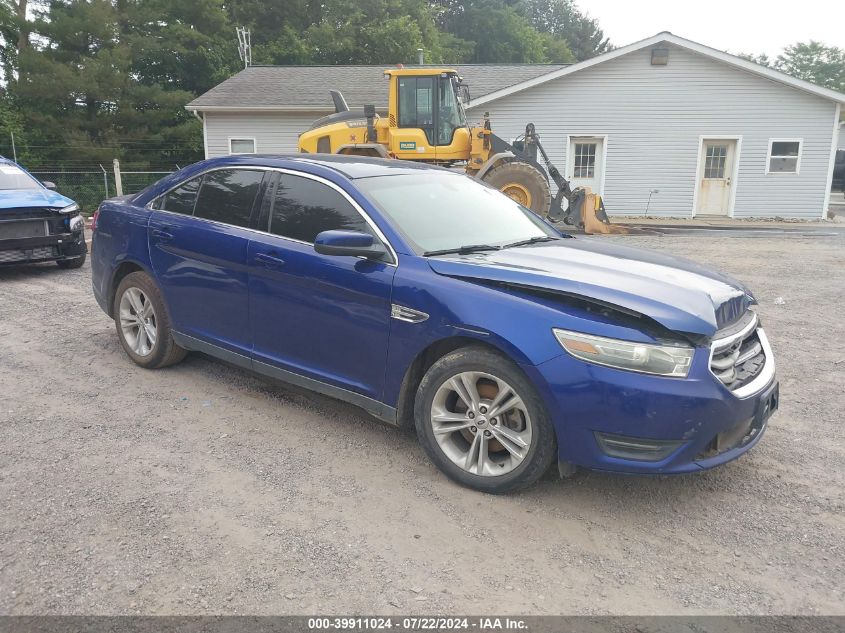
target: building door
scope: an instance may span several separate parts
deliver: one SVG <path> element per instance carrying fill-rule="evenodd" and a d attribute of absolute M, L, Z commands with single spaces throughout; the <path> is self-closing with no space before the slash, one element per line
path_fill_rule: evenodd
<path fill-rule="evenodd" d="M 601 193 L 603 181 L 602 169 L 603 165 L 604 139 L 600 137 L 570 137 L 567 165 L 567 176 L 573 189 L 577 187 L 590 187 L 594 193 Z"/>
<path fill-rule="evenodd" d="M 728 139 L 707 139 L 702 142 L 701 149 L 697 203 L 695 211 L 696 215 L 729 215 L 730 209 L 732 178 L 736 156 L 736 140 Z"/>

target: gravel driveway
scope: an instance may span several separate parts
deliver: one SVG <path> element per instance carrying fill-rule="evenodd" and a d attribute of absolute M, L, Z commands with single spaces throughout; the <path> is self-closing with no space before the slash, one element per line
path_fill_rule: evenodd
<path fill-rule="evenodd" d="M 167 371 L 145 371 L 133 365 L 120 349 L 112 324 L 97 306 L 90 290 L 90 267 L 64 272 L 51 265 L 0 270 L 0 614 L 72 613 L 87 614 L 321 613 L 680 614 L 845 614 L 845 522 L 842 515 L 845 496 L 845 236 L 832 237 L 733 237 L 725 236 L 608 238 L 685 255 L 744 279 L 756 291 L 779 365 L 782 404 L 762 442 L 744 458 L 711 472 L 679 477 L 627 477 L 582 471 L 564 482 L 551 475 L 524 493 L 503 497 L 484 496 L 449 483 L 427 460 L 411 434 L 382 426 L 355 407 L 272 383 L 197 354 Z"/>

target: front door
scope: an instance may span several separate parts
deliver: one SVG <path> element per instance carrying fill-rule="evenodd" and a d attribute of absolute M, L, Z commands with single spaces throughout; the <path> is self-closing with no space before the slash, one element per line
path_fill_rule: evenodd
<path fill-rule="evenodd" d="M 736 140 L 728 139 L 708 139 L 703 141 L 700 159 L 697 203 L 695 211 L 696 215 L 729 215 L 733 172 L 736 150 Z"/>
<path fill-rule="evenodd" d="M 602 185 L 602 169 L 604 153 L 604 139 L 599 137 L 583 136 L 571 136 L 569 140 L 569 151 L 566 166 L 567 177 L 573 189 L 577 187 L 589 187 L 595 193 L 601 193 Z"/>
<path fill-rule="evenodd" d="M 321 255 L 313 249 L 313 240 L 319 232 L 336 229 L 375 233 L 349 199 L 334 187 L 322 181 L 283 172 L 270 189 L 263 205 L 259 224 L 264 234 L 254 234 L 249 244 L 250 284 L 250 317 L 254 343 L 253 362 L 324 382 L 375 399 L 382 398 L 390 321 L 390 299 L 395 266 L 391 263 L 354 257 Z"/>

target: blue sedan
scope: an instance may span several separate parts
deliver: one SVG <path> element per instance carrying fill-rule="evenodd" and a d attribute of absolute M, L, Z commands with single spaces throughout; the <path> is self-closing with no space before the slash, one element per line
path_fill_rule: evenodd
<path fill-rule="evenodd" d="M 85 263 L 87 252 L 84 236 L 84 220 L 80 213 L 80 207 L 72 200 L 56 192 L 52 183 L 42 183 L 16 163 L 0 156 L 0 265 L 54 261 L 63 269 L 79 268 Z"/>
<path fill-rule="evenodd" d="M 101 307 L 115 321 L 117 335 L 128 356 L 141 367 L 160 368 L 180 361 L 188 351 L 202 352 L 259 373 L 356 404 L 390 425 L 414 426 L 427 455 L 448 477 L 478 490 L 501 494 L 533 483 L 555 463 L 562 475 L 578 466 L 627 473 L 679 473 L 699 471 L 735 459 L 758 442 L 779 402 L 774 357 L 749 291 L 741 283 L 691 262 L 592 238 L 571 237 L 493 189 L 448 170 L 397 161 L 299 154 L 291 157 L 234 156 L 204 161 L 178 172 L 134 196 L 104 202 L 95 217 L 92 251 L 93 291 Z"/>

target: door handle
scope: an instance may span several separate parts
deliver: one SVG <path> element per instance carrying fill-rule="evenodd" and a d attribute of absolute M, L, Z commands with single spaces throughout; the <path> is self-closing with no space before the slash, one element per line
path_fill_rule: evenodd
<path fill-rule="evenodd" d="M 279 268 L 285 264 L 284 259 L 270 254 L 260 253 L 254 257 L 255 262 L 264 267 L 270 269 Z"/>
<path fill-rule="evenodd" d="M 172 240 L 174 236 L 172 234 L 160 229 L 151 229 L 151 235 L 156 238 L 162 241 L 167 241 Z"/>

